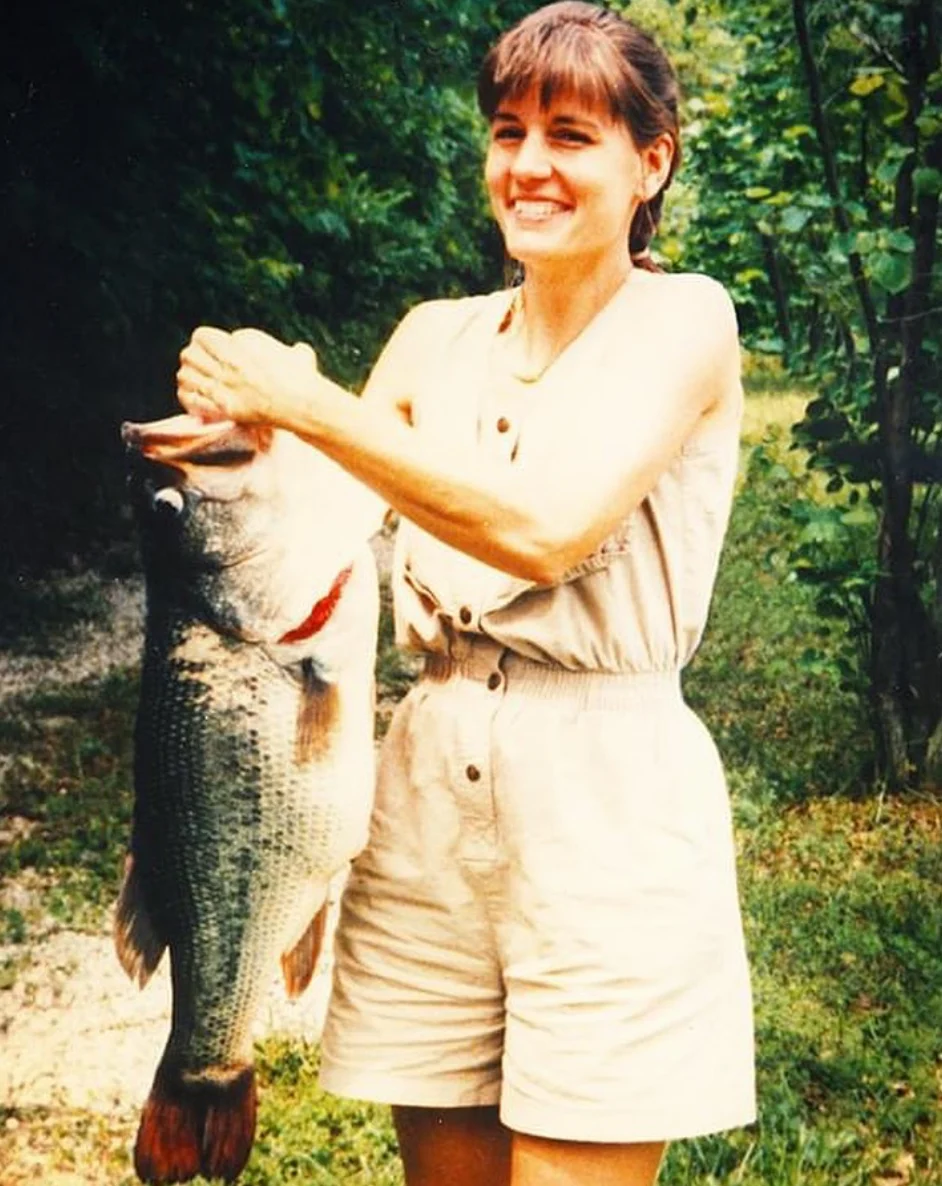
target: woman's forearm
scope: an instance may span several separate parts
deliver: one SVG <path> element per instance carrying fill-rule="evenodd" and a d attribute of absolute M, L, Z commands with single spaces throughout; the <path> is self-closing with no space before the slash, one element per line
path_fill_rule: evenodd
<path fill-rule="evenodd" d="M 279 424 L 315 446 L 384 498 L 396 511 L 442 541 L 512 575 L 536 581 L 552 580 L 559 567 L 553 555 L 556 546 L 537 508 L 527 506 L 527 493 L 522 483 L 471 448 L 462 449 L 451 442 L 424 440 L 402 417 L 380 406 L 366 404 L 323 376 L 317 376 L 322 388 L 308 404 L 295 403 L 279 417 Z"/>

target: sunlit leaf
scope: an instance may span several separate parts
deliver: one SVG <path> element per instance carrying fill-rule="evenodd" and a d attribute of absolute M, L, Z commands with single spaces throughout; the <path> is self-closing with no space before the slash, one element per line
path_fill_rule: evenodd
<path fill-rule="evenodd" d="M 850 92 L 859 97 L 866 97 L 882 87 L 885 80 L 882 72 L 860 73 L 849 86 Z"/>
<path fill-rule="evenodd" d="M 812 216 L 812 211 L 792 206 L 781 211 L 781 225 L 783 230 L 790 234 L 798 233 L 805 227 Z"/>
<path fill-rule="evenodd" d="M 903 291 L 910 284 L 911 270 L 910 260 L 905 255 L 895 252 L 875 251 L 869 257 L 867 263 L 869 274 L 873 281 L 888 293 L 894 294 Z"/>

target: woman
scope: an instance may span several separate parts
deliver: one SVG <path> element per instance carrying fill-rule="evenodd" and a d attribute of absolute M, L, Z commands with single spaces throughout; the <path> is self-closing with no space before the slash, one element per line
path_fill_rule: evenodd
<path fill-rule="evenodd" d="M 524 266 L 524 284 L 514 291 L 420 305 L 399 324 L 358 401 L 318 373 L 310 347 L 286 347 L 266 336 L 199 329 L 182 355 L 178 391 L 190 411 L 282 425 L 310 441 L 384 496 L 402 517 L 394 581 L 398 639 L 425 654 L 425 675 L 398 709 L 384 746 L 369 844 L 354 866 L 344 898 L 333 997 L 323 1041 L 323 1083 L 332 1091 L 392 1103 L 409 1186 L 549 1186 L 653 1183 L 666 1141 L 750 1122 L 754 1106 L 751 1012 L 724 776 L 710 738 L 681 698 L 679 676 L 703 629 L 733 487 L 741 406 L 735 314 L 723 289 L 703 276 L 662 274 L 647 252 L 678 157 L 677 94 L 671 67 L 647 36 L 611 12 L 586 3 L 557 3 L 536 11 L 503 36 L 483 63 L 478 95 L 491 130 L 485 181 L 508 254 Z"/>

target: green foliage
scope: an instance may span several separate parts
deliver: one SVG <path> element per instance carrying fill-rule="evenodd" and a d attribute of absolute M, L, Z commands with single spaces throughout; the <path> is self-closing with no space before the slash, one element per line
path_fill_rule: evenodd
<path fill-rule="evenodd" d="M 10 180 L 1 191 L 0 377 L 8 410 L 0 440 L 8 482 L 0 515 L 8 557 L 47 565 L 110 543 L 126 530 L 118 423 L 170 411 L 177 352 L 197 324 L 256 325 L 291 340 L 313 340 L 327 370 L 348 383 L 358 382 L 397 318 L 415 300 L 487 286 L 500 276 L 502 257 L 486 220 L 480 179 L 481 131 L 471 98 L 477 62 L 499 25 L 523 11 L 527 5 L 476 0 L 343 4 L 330 0 L 225 0 L 206 6 L 183 0 L 115 5 L 99 0 L 71 7 L 49 0 L 17 5 L 0 44 L 0 86 L 9 117 L 3 151 Z"/>
<path fill-rule="evenodd" d="M 726 2 L 719 13 L 734 46 L 711 101 L 697 98 L 705 118 L 693 121 L 688 153 L 698 195 L 680 256 L 682 265 L 712 271 L 730 286 L 747 340 L 754 350 L 780 353 L 790 367 L 813 379 L 818 392 L 795 436 L 833 499 L 824 507 L 802 499 L 793 512 L 801 527 L 791 561 L 800 578 L 817 586 L 819 611 L 848 623 L 859 646 L 859 665 L 878 734 L 878 762 L 893 785 L 937 776 L 927 757 L 942 738 L 942 673 L 938 658 L 942 633 L 942 556 L 935 544 L 942 526 L 938 493 L 942 439 L 942 321 L 935 314 L 942 303 L 942 276 L 936 250 L 942 182 L 942 75 L 931 2 L 904 0 L 886 6 L 865 1 L 782 4 Z"/>
<path fill-rule="evenodd" d="M 364 1186 L 401 1186 L 402 1176 L 395 1138 L 386 1108 L 340 1100 L 323 1094 L 317 1086 L 318 1051 L 314 1046 L 274 1039 L 261 1046 L 259 1066 L 262 1085 L 273 1106 L 264 1111 L 252 1159 L 243 1177 L 248 1186 L 263 1186 L 276 1182 L 303 1181 L 314 1186 L 331 1186 L 335 1183 L 360 1183 Z"/>

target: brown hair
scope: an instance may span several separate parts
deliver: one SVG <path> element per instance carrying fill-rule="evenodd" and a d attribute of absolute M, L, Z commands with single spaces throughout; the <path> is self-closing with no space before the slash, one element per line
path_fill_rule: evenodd
<path fill-rule="evenodd" d="M 562 0 L 534 11 L 502 35 L 485 57 L 478 78 L 478 105 L 489 121 L 505 99 L 518 99 L 536 87 L 543 107 L 547 107 L 556 95 L 567 94 L 607 107 L 613 118 L 623 120 L 636 146 L 642 150 L 665 132 L 673 138 L 674 152 L 667 180 L 659 192 L 637 208 L 630 228 L 629 251 L 638 266 L 660 271 L 650 258 L 649 247 L 660 221 L 664 195 L 681 160 L 678 113 L 679 89 L 676 76 L 665 54 L 648 34 L 613 11 L 581 0 Z"/>

